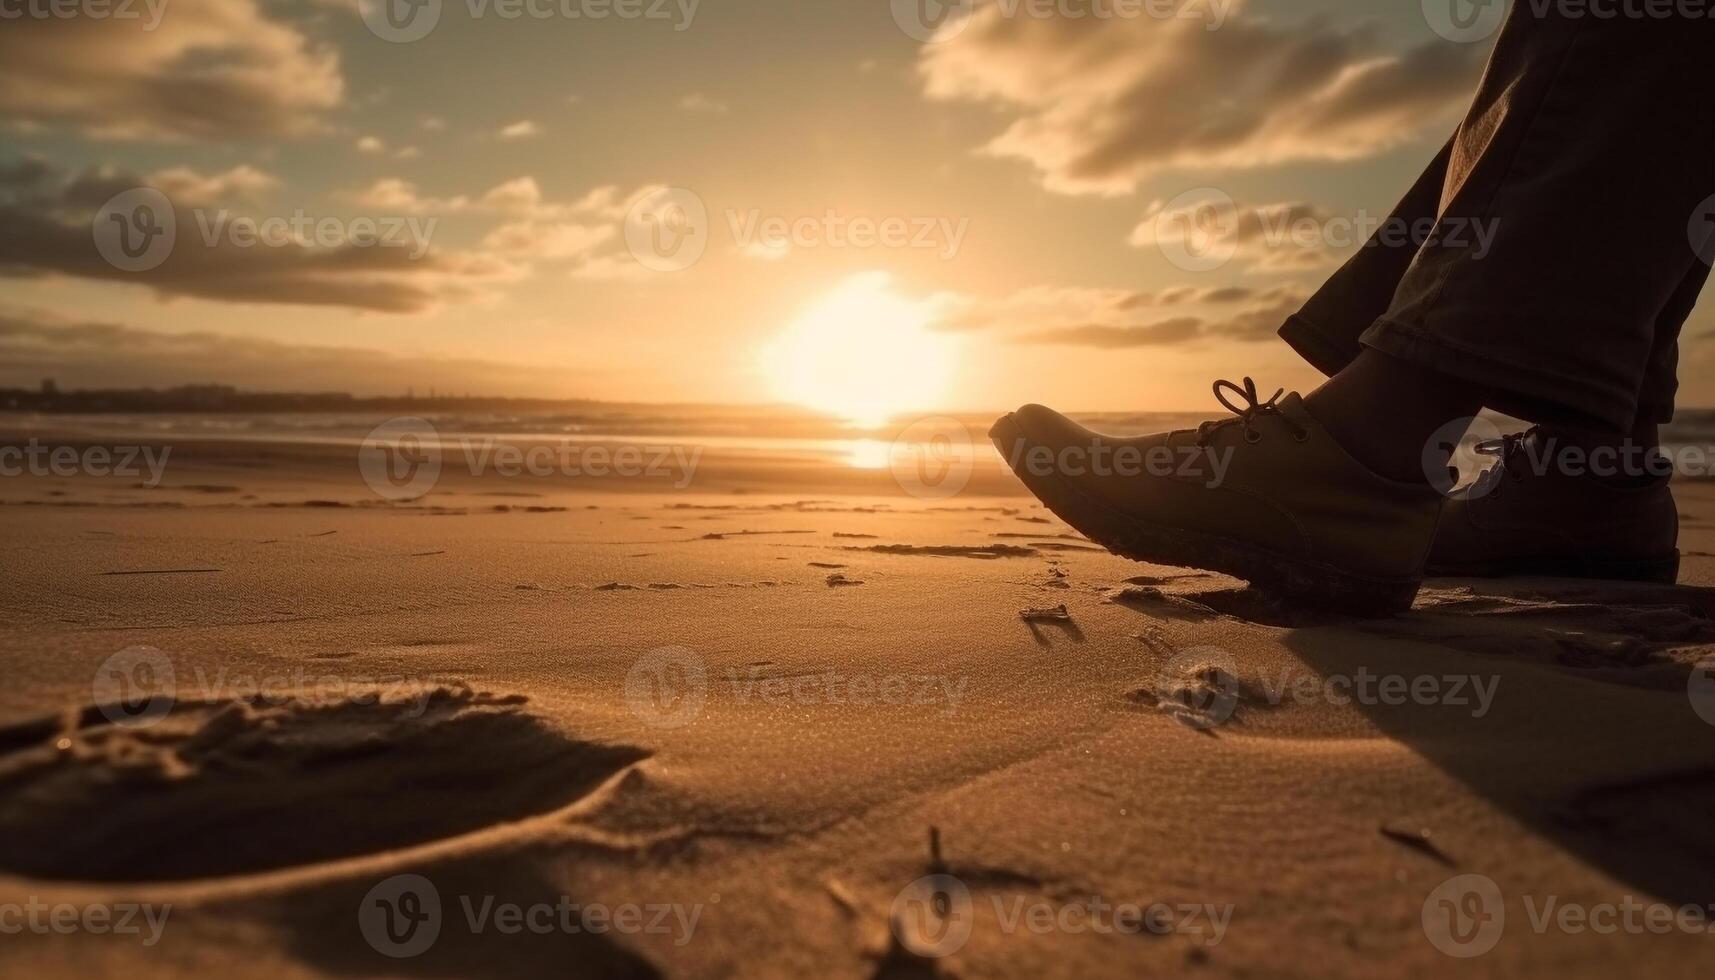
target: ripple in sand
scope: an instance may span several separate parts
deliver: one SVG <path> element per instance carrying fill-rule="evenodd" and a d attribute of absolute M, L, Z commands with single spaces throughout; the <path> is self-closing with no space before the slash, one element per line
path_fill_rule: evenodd
<path fill-rule="evenodd" d="M 526 699 L 435 687 L 391 700 L 362 696 L 324 703 L 295 699 L 182 702 L 151 727 L 115 727 L 97 707 L 0 730 L 0 868 L 40 878 L 123 881 L 178 880 L 261 871 L 374 853 L 441 839 L 558 809 L 585 795 L 614 773 L 648 755 L 642 749 L 580 741 L 560 734 L 521 708 Z"/>

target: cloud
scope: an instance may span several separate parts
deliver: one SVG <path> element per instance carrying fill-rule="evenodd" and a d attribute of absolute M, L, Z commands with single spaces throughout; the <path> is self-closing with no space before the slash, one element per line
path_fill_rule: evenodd
<path fill-rule="evenodd" d="M 204 175 L 188 167 L 173 167 L 154 172 L 148 176 L 146 183 L 160 190 L 176 203 L 185 206 L 199 206 L 234 200 L 253 200 L 280 185 L 279 178 L 248 165 L 240 165 L 220 173 Z"/>
<path fill-rule="evenodd" d="M 0 307 L 0 386 L 35 387 L 42 378 L 54 378 L 63 389 L 90 388 L 168 387 L 186 384 L 221 383 L 254 390 L 295 391 L 348 391 L 358 394 L 399 394 L 407 385 L 451 391 L 491 392 L 512 395 L 564 395 L 570 380 L 563 366 L 527 366 L 449 357 L 396 354 L 384 351 L 289 344 L 275 341 L 202 332 L 162 333 L 123 325 L 69 319 L 27 309 Z"/>
<path fill-rule="evenodd" d="M 1160 247 L 1172 254 L 1224 255 L 1258 271 L 1286 272 L 1309 270 L 1333 263 L 1341 250 L 1357 246 L 1368 238 L 1357 220 L 1343 218 L 1310 203 L 1275 203 L 1241 208 L 1226 200 L 1214 206 L 1202 201 L 1173 205 L 1155 200 L 1130 235 L 1127 242 L 1137 248 Z"/>
<path fill-rule="evenodd" d="M 996 331 L 1012 342 L 1031 344 L 1064 344 L 1109 349 L 1195 343 L 1208 340 L 1252 342 L 1271 339 L 1284 319 L 1301 307 L 1308 295 L 1297 285 L 1281 284 L 1265 289 L 1242 286 L 1199 287 L 1177 286 L 1153 292 L 1087 287 L 1034 286 L 997 299 L 942 303 L 953 311 L 938 326 L 943 329 Z M 1144 323 L 1136 323 L 1136 310 L 1162 308 L 1188 309 L 1179 315 Z"/>
<path fill-rule="evenodd" d="M 0 172 L 0 277 L 32 278 L 56 275 L 143 285 L 164 298 L 191 297 L 228 302 L 329 306 L 388 313 L 423 312 L 443 303 L 479 298 L 493 283 L 518 276 L 520 270 L 493 256 L 437 252 L 424 240 L 396 239 L 401 247 L 352 244 L 322 247 L 291 239 L 282 244 L 241 244 L 223 231 L 245 216 L 173 202 L 176 227 L 170 251 L 158 266 L 142 272 L 124 272 L 101 256 L 93 230 L 96 213 L 111 197 L 144 185 L 138 177 L 116 170 L 87 170 L 67 180 L 51 170 L 41 174 L 28 163 Z M 201 191 L 255 184 L 254 176 L 205 178 L 183 168 L 166 171 Z"/>
<path fill-rule="evenodd" d="M 547 201 L 536 179 L 527 175 L 508 180 L 476 196 L 461 194 L 446 197 L 424 196 L 413 182 L 395 177 L 380 178 L 366 188 L 342 195 L 356 205 L 389 214 L 442 215 L 461 213 L 482 213 L 506 215 L 540 221 L 564 220 L 576 216 L 591 215 L 610 220 L 620 220 L 635 197 L 620 201 L 617 187 L 598 187 L 579 200 L 566 205 Z"/>
<path fill-rule="evenodd" d="M 1194 317 L 1179 317 L 1145 325 L 1129 326 L 1114 326 L 1091 324 L 1026 333 L 1014 339 L 1020 343 L 1069 344 L 1107 349 L 1175 344 L 1197 337 L 1203 326 L 1203 321 Z"/>
<path fill-rule="evenodd" d="M 1237 303 L 1255 299 L 1270 299 L 1285 291 L 1292 291 L 1292 287 L 1276 286 L 1266 290 L 1259 290 L 1253 287 L 1232 285 L 1233 286 L 1207 287 L 1177 286 L 1154 292 L 1144 292 L 1132 293 L 1117 301 L 1116 306 L 1120 310 L 1188 305 L 1213 305 Z"/>
<path fill-rule="evenodd" d="M 691 93 L 681 98 L 678 103 L 678 108 L 683 111 L 692 113 L 725 114 L 730 112 L 730 105 L 724 102 L 713 99 L 701 93 Z"/>
<path fill-rule="evenodd" d="M 358 139 L 355 145 L 358 152 L 367 155 L 379 155 L 385 152 L 386 148 L 384 141 L 372 135 L 367 135 Z"/>
<path fill-rule="evenodd" d="M 515 140 L 531 138 L 540 134 L 540 129 L 535 122 L 528 120 L 521 120 L 502 127 L 498 132 L 499 138 L 506 140 Z"/>
<path fill-rule="evenodd" d="M 1060 193 L 1131 193 L 1142 179 L 1166 168 L 1234 169 L 1308 160 L 1338 161 L 1364 158 L 1449 126 L 1466 103 L 1482 65 L 1482 47 L 1436 41 L 1403 51 L 1385 50 L 1372 27 L 1339 27 L 1325 17 L 1312 17 L 1292 26 L 1251 13 L 1241 0 L 1218 31 L 1198 16 L 1113 18 L 1007 17 L 995 0 L 978 0 L 979 7 L 958 35 L 924 47 L 917 66 L 924 94 L 933 100 L 983 102 L 1013 117 L 1007 128 L 981 148 L 988 155 L 1026 161 L 1037 169 L 1045 186 Z M 1186 14 L 1211 8 L 1202 0 L 1183 0 Z"/>
<path fill-rule="evenodd" d="M 507 181 L 487 191 L 479 201 L 480 206 L 495 210 L 526 214 L 544 214 L 542 207 L 543 195 L 534 177 L 524 176 Z"/>
<path fill-rule="evenodd" d="M 792 248 L 791 244 L 787 242 L 770 242 L 754 241 L 736 250 L 738 254 L 746 258 L 765 261 L 782 261 L 791 254 Z"/>
<path fill-rule="evenodd" d="M 596 226 L 572 223 L 543 223 L 523 221 L 504 224 L 489 233 L 482 242 L 484 249 L 520 257 L 550 260 L 573 258 L 587 254 L 614 237 L 615 229 L 610 226 Z"/>
<path fill-rule="evenodd" d="M 637 282 L 660 280 L 662 276 L 644 266 L 625 250 L 591 257 L 571 270 L 571 277 L 578 280 L 600 282 Z"/>
<path fill-rule="evenodd" d="M 145 30 L 151 5 L 131 4 L 139 18 L 10 18 L 0 32 L 0 117 L 28 125 L 68 125 L 97 138 L 225 141 L 240 137 L 296 136 L 320 128 L 322 116 L 339 106 L 345 90 L 338 55 L 330 46 L 313 44 L 294 26 L 268 16 L 255 0 L 171 0 L 170 6 L 152 5 L 162 15 L 155 29 Z"/>
<path fill-rule="evenodd" d="M 642 280 L 652 274 L 619 246 L 620 224 L 634 204 L 660 189 L 660 185 L 645 185 L 627 194 L 617 185 L 600 185 L 569 204 L 547 200 L 537 181 L 529 175 L 503 182 L 478 195 L 423 196 L 414 184 L 399 178 L 382 178 L 363 190 L 345 195 L 352 203 L 380 214 L 411 215 L 492 214 L 511 219 L 491 230 L 481 242 L 484 251 L 515 267 L 539 261 L 580 260 L 572 272 L 575 277 L 588 280 Z M 604 246 L 615 246 L 606 254 L 599 254 Z"/>

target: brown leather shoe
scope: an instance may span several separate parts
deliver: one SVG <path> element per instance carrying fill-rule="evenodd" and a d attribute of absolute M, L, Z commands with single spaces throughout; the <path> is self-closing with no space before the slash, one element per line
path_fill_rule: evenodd
<path fill-rule="evenodd" d="M 1379 476 L 1347 454 L 1306 409 L 1296 392 L 1259 402 L 1254 383 L 1247 377 L 1243 386 L 1217 381 L 1214 394 L 1237 417 L 1204 423 L 1199 428 L 1132 438 L 1101 436 L 1040 405 L 1027 405 L 997 421 L 989 434 L 1010 467 L 1051 510 L 1088 537 L 1115 552 L 1142 561 L 1210 569 L 1234 575 L 1289 601 L 1367 615 L 1389 614 L 1409 608 L 1418 586 L 1443 498 L 1427 484 L 1401 483 Z"/>
<path fill-rule="evenodd" d="M 1484 577 L 1518 575 L 1594 578 L 1674 583 L 1678 572 L 1677 509 L 1666 476 L 1630 486 L 1616 486 L 1587 475 L 1570 475 L 1552 464 L 1554 449 L 1535 428 L 1527 433 L 1480 445 L 1479 451 L 1499 458 L 1474 484 L 1451 494 L 1428 561 L 1428 575 Z"/>

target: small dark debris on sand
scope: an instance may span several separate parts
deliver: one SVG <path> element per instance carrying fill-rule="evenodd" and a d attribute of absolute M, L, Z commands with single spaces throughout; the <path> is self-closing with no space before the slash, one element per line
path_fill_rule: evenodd
<path fill-rule="evenodd" d="M 745 530 L 707 533 L 702 536 L 702 540 L 722 540 L 730 537 L 749 536 L 776 535 L 811 534 L 816 533 L 812 530 L 806 529 L 788 529 L 786 530 Z"/>
<path fill-rule="evenodd" d="M 828 569 L 842 569 L 847 567 L 846 565 L 837 563 L 821 562 L 808 562 L 809 567 Z"/>
<path fill-rule="evenodd" d="M 1011 557 L 1027 557 L 1036 555 L 1037 551 L 1033 548 L 1003 544 L 980 546 L 925 546 L 895 544 L 857 547 L 851 549 L 885 554 L 938 557 L 961 557 L 988 560 Z"/>
<path fill-rule="evenodd" d="M 1432 835 L 1429 829 L 1394 823 L 1381 825 L 1378 830 L 1384 836 L 1427 856 L 1446 867 L 1452 868 L 1457 867 L 1456 863 L 1432 841 Z"/>
<path fill-rule="evenodd" d="M 1066 605 L 1060 604 L 1054 607 L 1040 608 L 1028 608 L 1020 611 L 1019 615 L 1021 619 L 1027 622 L 1047 621 L 1052 622 L 1069 622 L 1072 618 Z"/>
<path fill-rule="evenodd" d="M 851 579 L 840 573 L 836 572 L 827 576 L 826 584 L 830 587 L 858 586 L 864 584 L 862 580 Z"/>
<path fill-rule="evenodd" d="M 205 568 L 146 569 L 109 570 L 97 573 L 104 576 L 159 575 L 217 573 L 223 569 L 209 567 Z"/>
<path fill-rule="evenodd" d="M 1202 603 L 1164 592 L 1158 587 L 1132 585 L 1109 591 L 1104 597 L 1105 601 L 1136 608 L 1154 604 L 1159 604 L 1191 614 L 1211 617 L 1220 615 L 1216 610 Z"/>
<path fill-rule="evenodd" d="M 874 539 L 878 537 L 877 535 L 860 533 L 833 532 L 832 537 L 837 538 L 860 539 Z"/>

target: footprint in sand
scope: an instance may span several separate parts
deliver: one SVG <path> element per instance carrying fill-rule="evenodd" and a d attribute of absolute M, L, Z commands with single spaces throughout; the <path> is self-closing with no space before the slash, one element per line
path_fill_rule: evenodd
<path fill-rule="evenodd" d="M 497 696 L 445 687 L 337 700 L 263 699 L 182 702 L 151 726 L 126 728 L 109 724 L 98 707 L 0 729 L 0 869 L 38 878 L 95 881 L 184 880 L 285 868 L 421 844 L 560 809 L 648 754 L 640 748 L 580 741 L 563 735 L 523 709 L 523 696 Z"/>

